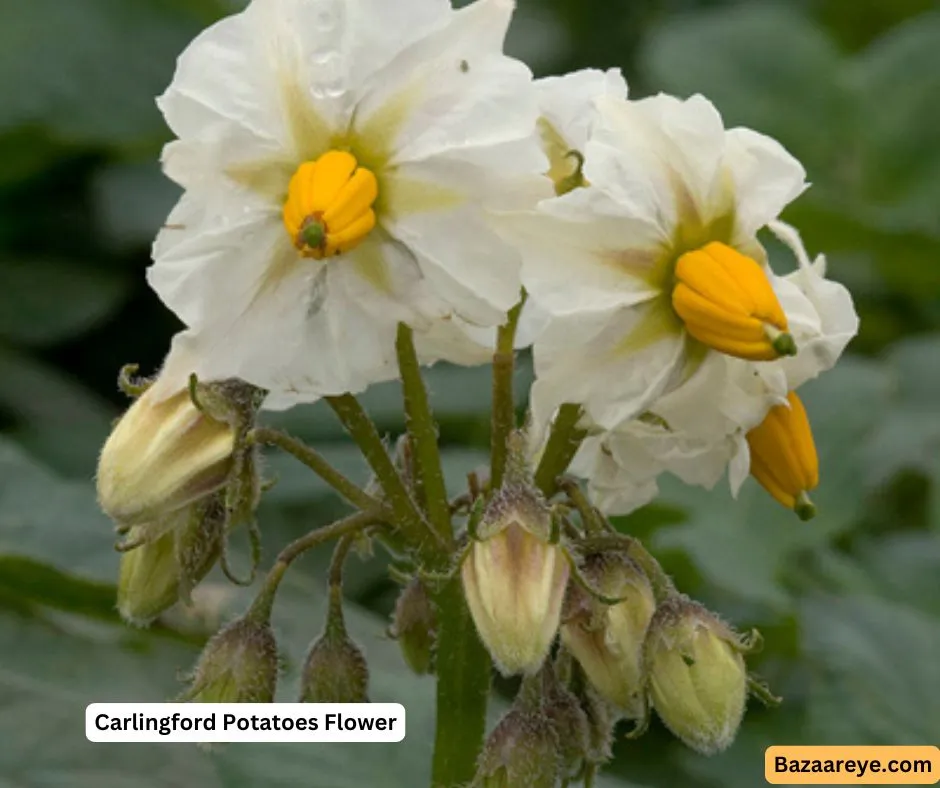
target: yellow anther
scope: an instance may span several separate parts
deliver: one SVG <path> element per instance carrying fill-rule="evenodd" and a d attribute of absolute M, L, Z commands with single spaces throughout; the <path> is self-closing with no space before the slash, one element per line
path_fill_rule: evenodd
<path fill-rule="evenodd" d="M 787 319 L 764 271 L 756 261 L 719 242 L 712 242 L 697 250 L 681 255 L 675 269 L 676 284 L 672 294 L 673 306 L 691 336 L 714 349 L 733 356 L 756 361 L 769 360 L 796 353 L 796 345 L 788 331 Z"/>
<path fill-rule="evenodd" d="M 373 205 L 378 195 L 378 184 L 375 176 L 370 170 L 358 166 L 356 158 L 350 152 L 331 150 L 314 161 L 302 163 L 292 178 L 283 211 L 284 224 L 300 253 L 306 257 L 322 259 L 350 251 L 360 244 L 375 226 L 376 220 Z"/>
<path fill-rule="evenodd" d="M 816 511 L 807 493 L 815 488 L 819 481 L 819 462 L 810 424 L 804 406 L 797 395 L 792 392 L 788 396 L 788 405 L 779 405 L 772 408 L 759 426 L 749 432 L 747 436 L 751 457 L 751 473 L 764 488 L 780 503 L 796 512 L 802 520 L 812 519 Z"/>

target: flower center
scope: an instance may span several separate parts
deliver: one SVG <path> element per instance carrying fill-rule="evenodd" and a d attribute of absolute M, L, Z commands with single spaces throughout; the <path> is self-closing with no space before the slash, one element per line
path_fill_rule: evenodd
<path fill-rule="evenodd" d="M 288 233 L 302 256 L 317 259 L 322 259 L 348 252 L 360 244 L 375 226 L 376 218 L 373 205 L 378 195 L 378 184 L 375 176 L 370 170 L 360 167 L 355 157 L 347 151 L 331 150 L 314 161 L 305 162 L 297 169 L 290 182 L 288 196 L 283 209 L 283 220 Z"/>
<path fill-rule="evenodd" d="M 819 484 L 819 463 L 811 428 L 804 406 L 796 394 L 792 391 L 788 396 L 788 405 L 777 405 L 770 410 L 762 423 L 747 434 L 751 457 L 751 473 L 766 490 L 780 503 L 796 512 L 802 520 L 812 519 L 816 511 L 807 494 Z"/>
<path fill-rule="evenodd" d="M 673 306 L 691 336 L 713 349 L 734 356 L 755 361 L 772 360 L 784 355 L 795 355 L 797 349 L 793 338 L 788 332 L 787 319 L 763 269 L 756 261 L 719 242 L 712 242 L 697 250 L 682 255 L 677 262 L 675 273 L 677 282 L 672 293 Z"/>

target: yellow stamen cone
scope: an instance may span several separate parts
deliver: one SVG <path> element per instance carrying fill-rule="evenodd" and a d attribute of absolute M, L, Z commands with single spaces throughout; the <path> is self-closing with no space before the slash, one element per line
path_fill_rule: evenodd
<path fill-rule="evenodd" d="M 334 150 L 326 153 L 316 160 L 302 164 L 292 177 L 283 211 L 283 218 L 286 229 L 302 256 L 323 259 L 350 251 L 360 244 L 376 225 L 376 218 L 373 207 L 378 195 L 377 179 L 370 170 L 358 166 L 356 158 L 350 152 Z"/>
<path fill-rule="evenodd" d="M 804 406 L 797 395 L 792 392 L 787 397 L 789 406 L 779 405 L 771 409 L 761 424 L 747 434 L 751 457 L 751 473 L 766 490 L 780 503 L 796 512 L 801 519 L 807 520 L 815 516 L 815 508 L 808 496 L 808 492 L 816 488 L 819 481 L 819 462 L 810 424 Z"/>
<path fill-rule="evenodd" d="M 672 293 L 673 306 L 691 336 L 710 347 L 726 354 L 754 361 L 772 360 L 784 355 L 794 355 L 797 347 L 788 331 L 787 319 L 764 271 L 757 262 L 722 243 L 712 242 L 697 250 L 682 255 L 677 262 L 675 273 L 677 282 Z"/>

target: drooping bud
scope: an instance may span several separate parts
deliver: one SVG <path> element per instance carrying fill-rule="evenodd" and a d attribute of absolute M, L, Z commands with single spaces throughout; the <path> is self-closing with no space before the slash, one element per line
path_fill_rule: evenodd
<path fill-rule="evenodd" d="M 511 456 L 507 468 L 507 481 L 485 508 L 473 542 L 462 563 L 462 579 L 467 602 L 482 642 L 486 645 L 498 667 L 506 674 L 533 673 L 541 666 L 557 633 L 565 590 L 569 575 L 567 556 L 554 533 L 551 511 L 542 495 L 520 471 L 518 457 Z"/>
<path fill-rule="evenodd" d="M 478 762 L 477 773 L 472 784 L 473 788 L 554 788 L 562 772 L 559 738 L 555 722 L 545 713 L 537 687 L 542 683 L 538 677 L 530 677 L 525 680 L 513 706 L 499 722 L 488 738 Z"/>
<path fill-rule="evenodd" d="M 221 554 L 225 522 L 224 503 L 220 492 L 204 500 L 192 504 L 170 515 L 161 524 L 146 524 L 132 528 L 126 540 L 128 544 L 141 543 L 122 554 L 119 573 L 117 603 L 120 614 L 129 623 L 139 626 L 146 626 L 181 599 L 188 603 L 190 593 L 212 568 Z"/>
<path fill-rule="evenodd" d="M 815 516 L 816 510 L 807 494 L 819 484 L 819 461 L 808 417 L 802 402 L 795 392 L 790 392 L 787 398 L 789 404 L 772 407 L 760 425 L 748 433 L 747 438 L 751 456 L 751 473 L 766 490 L 779 502 L 788 508 L 793 509 L 802 520 L 808 520 Z"/>
<path fill-rule="evenodd" d="M 118 611 L 124 620 L 137 626 L 146 626 L 179 600 L 179 573 L 175 550 L 176 530 L 172 529 L 123 554 L 120 563 L 117 596 Z M 146 526 L 135 526 L 129 533 L 129 540 L 136 541 L 142 538 Z"/>
<path fill-rule="evenodd" d="M 230 470 L 235 437 L 232 426 L 208 416 L 192 403 L 188 389 L 181 391 L 161 401 L 156 401 L 156 389 L 151 388 L 136 400 L 120 420 L 105 443 L 100 458 L 97 475 L 98 495 L 101 507 L 115 521 L 127 525 L 138 525 L 159 520 L 220 488 L 226 481 Z"/>
<path fill-rule="evenodd" d="M 361 650 L 349 636 L 342 618 L 341 608 L 332 605 L 323 634 L 311 645 L 302 672 L 300 701 L 316 703 L 368 703 L 368 692 L 369 674 L 366 660 Z"/>
<path fill-rule="evenodd" d="M 405 661 L 416 674 L 423 675 L 432 671 L 437 625 L 435 611 L 426 587 L 418 577 L 412 579 L 402 591 L 396 603 L 391 635 L 398 640 Z"/>
<path fill-rule="evenodd" d="M 590 735 L 588 718 L 578 698 L 566 687 L 556 679 L 548 661 L 543 670 L 543 706 L 544 712 L 554 725 L 559 744 L 560 765 L 564 776 L 573 777 L 581 772 L 586 758 L 590 757 Z"/>
<path fill-rule="evenodd" d="M 588 555 L 580 572 L 593 591 L 609 599 L 618 600 L 615 604 L 606 604 L 587 590 L 574 584 L 569 587 L 561 633 L 562 641 L 575 657 L 598 693 L 627 717 L 638 720 L 645 710 L 643 663 L 643 643 L 656 607 L 653 591 L 648 578 L 639 566 L 623 553 L 613 551 Z"/>
<path fill-rule="evenodd" d="M 277 643 L 267 618 L 252 615 L 248 614 L 225 627 L 208 642 L 193 673 L 191 688 L 182 696 L 186 700 L 198 703 L 269 703 L 273 701 L 277 683 L 278 667 Z"/>
<path fill-rule="evenodd" d="M 748 360 L 772 360 L 784 355 L 796 355 L 797 348 L 789 331 L 787 318 L 764 270 L 755 260 L 720 242 L 712 242 L 697 250 L 685 253 L 679 258 L 675 270 L 676 283 L 672 295 L 673 306 L 691 336 L 717 351 Z"/>
<path fill-rule="evenodd" d="M 653 706 L 666 726 L 689 747 L 705 755 L 715 754 L 727 748 L 735 738 L 745 710 L 747 691 L 747 675 L 738 636 L 704 607 L 687 599 L 678 598 L 665 602 L 658 609 L 651 623 L 645 648 L 648 669 L 649 691 Z"/>

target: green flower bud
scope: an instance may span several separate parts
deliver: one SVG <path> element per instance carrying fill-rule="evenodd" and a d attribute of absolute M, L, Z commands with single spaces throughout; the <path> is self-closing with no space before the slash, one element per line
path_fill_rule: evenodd
<path fill-rule="evenodd" d="M 738 637 L 730 628 L 702 606 L 687 599 L 675 599 L 661 605 L 651 623 L 645 648 L 649 677 L 649 691 L 653 706 L 666 726 L 689 747 L 705 755 L 711 755 L 726 749 L 735 738 L 745 710 L 747 690 L 747 674 Z"/>
<path fill-rule="evenodd" d="M 184 696 L 187 701 L 210 703 L 269 703 L 273 701 L 277 683 L 278 667 L 277 644 L 269 622 L 248 614 L 225 627 L 208 642 L 195 668 L 190 689 Z"/>
<path fill-rule="evenodd" d="M 553 679 L 546 683 L 544 703 L 544 711 L 554 726 L 559 742 L 559 754 L 563 776 L 574 777 L 581 771 L 585 758 L 590 754 L 590 741 L 589 720 L 578 698 L 564 686 Z"/>
<path fill-rule="evenodd" d="M 562 641 L 575 657 L 599 694 L 627 717 L 633 719 L 642 717 L 645 709 L 643 663 L 643 643 L 656 606 L 653 590 L 645 572 L 625 555 L 615 552 L 587 556 L 581 571 L 586 582 L 601 596 L 622 601 L 609 605 L 593 597 L 588 591 L 573 584 L 569 589 L 561 633 Z"/>
<path fill-rule="evenodd" d="M 369 674 L 366 660 L 361 650 L 349 637 L 343 625 L 331 620 L 327 625 L 325 632 L 312 646 L 308 654 L 302 671 L 300 700 L 304 702 L 321 703 L 368 703 L 368 692 Z"/>
<path fill-rule="evenodd" d="M 542 682 L 540 677 L 531 677 L 525 681 L 513 706 L 499 722 L 488 738 L 478 761 L 477 773 L 472 785 L 476 788 L 554 788 L 563 771 L 557 723 L 544 710 L 540 693 Z"/>
<path fill-rule="evenodd" d="M 483 514 L 477 535 L 462 563 L 461 571 L 466 600 L 481 639 L 504 674 L 533 673 L 542 665 L 558 630 L 569 568 L 565 551 L 553 540 L 551 513 L 543 497 L 530 483 L 513 481 L 506 484 L 492 499 Z"/>
<path fill-rule="evenodd" d="M 225 517 L 224 504 L 219 493 L 170 515 L 162 523 L 134 526 L 127 537 L 128 543 L 143 542 L 139 546 L 123 553 L 120 563 L 117 602 L 119 612 L 127 622 L 139 626 L 146 626 L 181 599 L 188 603 L 190 592 L 211 570 L 221 554 Z"/>
<path fill-rule="evenodd" d="M 398 640 L 405 661 L 416 674 L 423 675 L 432 671 L 436 634 L 436 614 L 424 583 L 414 577 L 402 591 L 396 603 L 391 635 Z"/>

